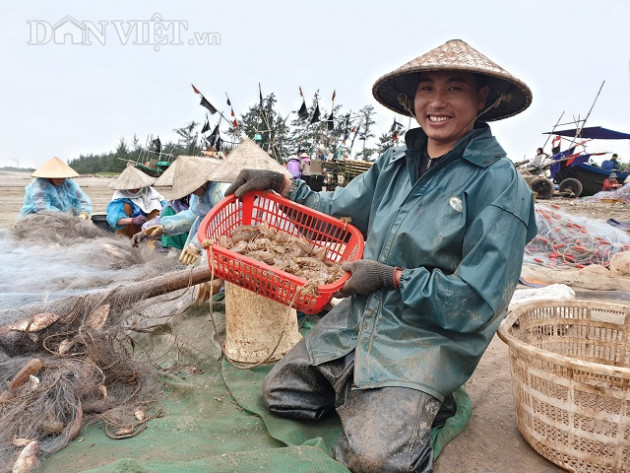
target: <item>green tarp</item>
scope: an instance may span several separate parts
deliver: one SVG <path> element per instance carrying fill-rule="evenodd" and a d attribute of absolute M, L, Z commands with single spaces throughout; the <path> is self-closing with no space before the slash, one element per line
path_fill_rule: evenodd
<path fill-rule="evenodd" d="M 221 354 L 214 328 L 219 319 L 219 330 L 223 330 L 222 312 L 214 312 L 214 321 L 200 308 L 192 308 L 168 320 L 172 330 L 156 331 L 137 340 L 138 344 L 152 353 L 162 367 L 169 368 L 160 377 L 162 416 L 149 421 L 146 429 L 134 437 L 122 440 L 112 440 L 106 436 L 102 425 L 98 423 L 85 427 L 79 436 L 65 448 L 44 461 L 38 471 L 42 473 L 63 472 L 102 473 L 127 472 L 131 473 L 210 472 L 222 473 L 281 472 L 293 473 L 310 472 L 332 473 L 349 471 L 331 458 L 332 448 L 340 432 L 340 425 L 336 415 L 315 423 L 289 420 L 273 416 L 263 408 L 261 392 L 261 383 L 270 366 L 262 366 L 251 369 L 239 369 L 225 360 Z M 434 431 L 435 456 L 439 455 L 443 447 L 466 427 L 472 412 L 471 400 L 461 388 L 456 394 L 458 413 L 442 428 Z"/>

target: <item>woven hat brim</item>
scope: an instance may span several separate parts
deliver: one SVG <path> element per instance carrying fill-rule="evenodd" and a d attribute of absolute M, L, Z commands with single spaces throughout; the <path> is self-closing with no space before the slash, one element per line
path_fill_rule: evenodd
<path fill-rule="evenodd" d="M 274 159 L 257 144 L 251 139 L 244 137 L 240 145 L 231 151 L 224 160 L 221 166 L 217 168 L 212 180 L 219 182 L 233 182 L 242 169 L 268 170 L 282 173 L 290 176 L 286 168 Z"/>
<path fill-rule="evenodd" d="M 57 179 L 77 177 L 80 175 L 77 172 L 59 158 L 53 157 L 34 172 L 32 173 L 32 177 L 46 178 Z"/>
<path fill-rule="evenodd" d="M 421 72 L 434 71 L 460 71 L 474 74 L 483 78 L 490 91 L 486 103 L 486 107 L 492 105 L 502 94 L 504 98 L 497 106 L 492 108 L 481 116 L 482 121 L 493 121 L 506 118 L 520 113 L 530 106 L 532 99 L 532 93 L 527 85 L 507 72 L 461 40 L 451 40 L 443 45 L 409 62 L 392 72 L 378 78 L 372 89 L 373 96 L 380 103 L 389 109 L 399 114 L 414 117 L 413 102 Z M 448 53 L 449 48 L 458 49 L 469 52 L 475 60 L 469 61 L 463 60 L 458 64 L 456 54 L 443 64 L 439 64 L 440 54 Z M 399 99 L 401 94 L 406 95 L 411 105 L 411 110 L 406 109 Z"/>
<path fill-rule="evenodd" d="M 222 160 L 208 157 L 184 156 L 179 156 L 175 162 L 170 166 L 175 166 L 173 174 L 171 188 L 163 191 L 168 198 L 173 200 L 182 198 L 190 194 L 207 182 L 212 180 L 217 168 L 223 164 Z"/>
<path fill-rule="evenodd" d="M 124 190 L 139 189 L 153 185 L 155 178 L 148 175 L 132 165 L 128 165 L 125 169 L 114 181 L 109 184 L 109 188 L 117 190 Z"/>
<path fill-rule="evenodd" d="M 510 81 L 480 73 L 472 70 L 447 68 L 441 69 L 436 68 L 428 69 L 422 71 L 451 70 L 456 70 L 473 73 L 485 77 L 485 83 L 489 88 L 490 92 L 486 101 L 486 107 L 493 103 L 502 94 L 507 94 L 510 98 L 493 108 L 483 115 L 483 121 L 495 121 L 519 114 L 530 106 L 532 101 L 532 94 L 528 87 L 519 81 Z M 416 118 L 410 111 L 405 109 L 398 99 L 401 93 L 406 94 L 412 102 L 419 82 L 419 71 L 414 73 L 386 75 L 377 80 L 372 89 L 374 98 L 380 103 L 389 109 L 399 114 Z"/>
<path fill-rule="evenodd" d="M 153 185 L 155 188 L 162 187 L 171 187 L 173 182 L 174 175 L 176 167 L 176 161 L 172 162 L 166 170 L 158 177 Z"/>

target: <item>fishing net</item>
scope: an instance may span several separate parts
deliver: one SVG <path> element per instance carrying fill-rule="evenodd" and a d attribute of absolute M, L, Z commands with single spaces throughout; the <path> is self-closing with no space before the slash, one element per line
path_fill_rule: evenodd
<path fill-rule="evenodd" d="M 145 299 L 168 291 L 152 291 L 151 278 L 157 274 L 167 275 L 185 269 L 174 257 L 145 253 L 132 247 L 128 239 L 103 232 L 89 223 L 61 213 L 31 215 L 19 222 L 12 234 L 4 232 L 0 235 L 1 257 L 0 290 L 9 295 L 0 309 L 0 455 L 0 473 L 10 472 L 33 441 L 39 444 L 38 460 L 60 450 L 89 423 L 102 421 L 107 435 L 114 439 L 131 437 L 143 430 L 149 420 L 160 415 L 157 372 L 165 370 L 148 350 L 140 349 L 136 341 L 137 334 L 167 330 L 157 317 L 143 313 L 141 304 Z M 192 290 L 185 288 L 174 292 L 172 297 L 184 309 L 193 302 Z M 173 339 L 167 350 L 181 350 L 182 340 Z"/>
<path fill-rule="evenodd" d="M 55 300 L 116 287 L 126 282 L 142 280 L 170 271 L 184 269 L 175 258 L 165 258 L 162 254 L 144 249 L 132 248 L 129 239 L 102 231 L 89 222 L 60 212 L 29 215 L 18 222 L 12 232 L 0 232 L 0 291 L 3 295 L 0 301 L 0 308 L 14 308 L 34 304 L 46 304 Z"/>
<path fill-rule="evenodd" d="M 94 238 L 106 236 L 107 232 L 94 225 L 88 220 L 83 220 L 64 212 L 43 212 L 41 213 L 28 215 L 18 221 L 13 230 L 16 237 L 25 242 L 38 243 L 44 242 L 61 245 L 68 246 L 74 245 L 78 241 L 92 240 Z"/>
<path fill-rule="evenodd" d="M 622 203 L 630 203 L 630 185 L 625 185 L 622 187 L 614 190 L 608 191 L 601 191 L 591 196 L 583 197 L 582 200 L 589 202 L 599 202 L 603 200 L 611 200 L 616 201 Z"/>
<path fill-rule="evenodd" d="M 591 265 L 600 265 L 606 268 L 610 265 L 611 258 L 616 254 L 630 250 L 630 235 L 622 230 L 616 228 L 602 221 L 587 218 L 568 214 L 552 206 L 536 205 L 536 221 L 538 229 L 537 235 L 525 248 L 525 263 L 538 264 L 553 268 L 566 267 L 581 269 Z"/>

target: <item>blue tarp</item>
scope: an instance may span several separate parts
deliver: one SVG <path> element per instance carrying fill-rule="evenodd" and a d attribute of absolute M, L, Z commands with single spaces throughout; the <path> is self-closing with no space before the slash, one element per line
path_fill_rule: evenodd
<path fill-rule="evenodd" d="M 590 139 L 614 140 L 621 139 L 630 139 L 630 134 L 617 131 L 601 127 L 586 127 L 582 129 L 580 136 L 581 138 Z M 567 130 L 545 132 L 542 134 L 550 134 L 568 137 L 575 137 L 578 129 L 571 129 Z"/>
<path fill-rule="evenodd" d="M 569 149 L 551 156 L 552 161 L 553 160 L 557 162 L 549 168 L 551 175 L 552 179 L 555 177 L 556 173 L 560 170 L 561 162 L 566 161 L 569 167 L 573 167 L 588 163 L 592 154 L 590 153 L 581 153 L 575 156 L 570 161 L 569 159 L 575 152 L 575 146 Z M 588 166 L 589 169 L 595 169 L 598 173 L 600 170 L 591 166 Z M 609 172 L 603 172 L 607 175 Z"/>

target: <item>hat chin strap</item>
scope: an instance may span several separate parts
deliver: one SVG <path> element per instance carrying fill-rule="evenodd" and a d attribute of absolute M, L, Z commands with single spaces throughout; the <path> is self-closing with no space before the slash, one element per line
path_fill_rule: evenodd
<path fill-rule="evenodd" d="M 400 92 L 397 97 L 397 99 L 400 105 L 413 117 L 415 117 L 415 113 L 413 109 L 414 108 L 412 102 L 411 104 L 411 100 L 406 93 L 402 92 Z"/>
<path fill-rule="evenodd" d="M 512 98 L 513 94 L 506 92 L 502 92 L 493 103 L 484 110 L 478 114 L 475 120 L 477 120 L 482 116 L 494 108 L 497 108 L 501 103 L 506 102 L 510 102 Z"/>

